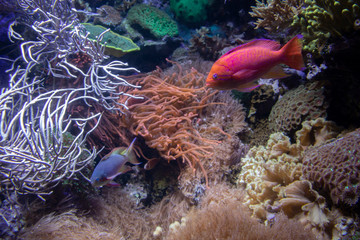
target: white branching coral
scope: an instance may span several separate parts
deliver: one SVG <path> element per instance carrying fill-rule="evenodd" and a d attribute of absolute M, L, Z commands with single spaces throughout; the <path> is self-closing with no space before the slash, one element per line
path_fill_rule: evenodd
<path fill-rule="evenodd" d="M 101 118 L 101 113 L 91 113 L 91 107 L 95 104 L 100 104 L 107 110 L 117 110 L 121 112 L 126 107 L 126 102 L 122 103 L 117 102 L 119 95 L 126 95 L 133 99 L 137 97 L 118 91 L 118 86 L 139 87 L 129 83 L 118 75 L 125 71 L 138 71 L 120 61 L 108 62 L 108 57 L 104 53 L 104 47 L 99 44 L 105 32 L 99 35 L 96 42 L 88 39 L 88 34 L 77 18 L 77 11 L 70 0 L 17 0 L 18 10 L 23 12 L 9 27 L 8 33 L 10 40 L 20 45 L 21 56 L 14 60 L 12 66 L 7 72 L 9 76 L 9 86 L 1 90 L 0 101 L 0 186 L 2 194 L 35 194 L 40 197 L 51 193 L 51 189 L 62 180 L 72 178 L 92 162 L 97 153 L 96 149 L 89 150 L 85 148 L 85 142 L 87 137 L 97 126 Z M 79 106 L 88 107 L 89 111 L 84 115 L 74 115 L 74 109 Z"/>

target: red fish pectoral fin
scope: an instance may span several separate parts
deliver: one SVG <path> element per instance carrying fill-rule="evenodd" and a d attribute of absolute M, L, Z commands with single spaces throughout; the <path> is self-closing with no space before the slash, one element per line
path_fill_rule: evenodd
<path fill-rule="evenodd" d="M 261 76 L 261 78 L 273 78 L 275 79 L 282 78 L 290 76 L 291 75 L 286 74 L 283 69 L 280 65 L 276 65 L 278 66 L 273 67 L 270 71 Z"/>
<path fill-rule="evenodd" d="M 249 83 L 243 84 L 237 87 L 236 90 L 240 91 L 241 92 L 250 92 L 257 88 L 257 87 L 262 86 L 253 82 L 251 82 Z"/>

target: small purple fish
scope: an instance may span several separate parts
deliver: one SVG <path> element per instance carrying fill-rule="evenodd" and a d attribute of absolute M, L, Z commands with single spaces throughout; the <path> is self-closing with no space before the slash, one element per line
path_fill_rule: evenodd
<path fill-rule="evenodd" d="M 139 164 L 139 163 L 133 150 L 133 145 L 136 139 L 135 137 L 134 139 L 128 148 L 122 147 L 117 148 L 113 149 L 110 153 L 103 157 L 94 170 L 92 175 L 90 179 L 93 186 L 96 187 L 101 187 L 105 185 L 112 186 L 118 186 L 120 185 L 113 181 L 114 178 L 119 175 L 127 172 L 133 169 L 129 166 L 124 164 L 129 162 L 135 165 Z"/>

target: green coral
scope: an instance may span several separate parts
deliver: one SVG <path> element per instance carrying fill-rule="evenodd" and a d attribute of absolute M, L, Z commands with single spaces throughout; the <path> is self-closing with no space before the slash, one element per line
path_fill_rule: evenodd
<path fill-rule="evenodd" d="M 126 19 L 122 24 L 126 29 L 131 36 L 139 35 L 136 30 L 131 27 L 135 25 L 138 25 L 144 29 L 149 31 L 153 36 L 159 39 L 164 38 L 162 37 L 168 36 L 172 37 L 178 35 L 178 27 L 176 22 L 166 13 L 154 7 L 148 5 L 142 4 L 137 4 L 130 9 L 127 15 Z"/>
<path fill-rule="evenodd" d="M 318 55 L 323 51 L 331 38 L 337 38 L 341 37 L 345 34 L 350 33 L 356 30 L 360 29 L 360 0 L 281 0 L 268 0 L 266 4 L 263 0 L 256 0 L 256 6 L 252 8 L 251 16 L 258 18 L 256 24 L 256 28 L 262 27 L 269 31 L 269 33 L 277 36 L 282 33 L 286 33 L 290 35 L 301 32 L 303 36 L 303 49 L 308 52 Z"/>
<path fill-rule="evenodd" d="M 360 1 L 356 0 L 305 0 L 306 7 L 301 14 L 295 16 L 293 21 L 292 26 L 299 27 L 304 37 L 304 50 L 309 52 L 316 53 L 320 52 L 324 47 L 330 37 L 342 37 L 342 35 L 358 29 L 357 22 L 359 21 L 360 11 Z"/>
<path fill-rule="evenodd" d="M 199 23 L 206 20 L 207 18 L 207 7 L 211 5 L 213 2 L 213 0 L 170 0 L 170 5 L 171 9 L 175 14 L 178 19 L 190 24 L 195 23 Z"/>
<path fill-rule="evenodd" d="M 134 51 L 141 50 L 140 49 L 131 39 L 124 36 L 118 34 L 110 30 L 104 34 L 100 44 L 106 46 L 105 53 L 106 54 L 111 55 L 116 57 L 120 57 L 126 53 Z M 96 40 L 98 36 L 102 33 L 108 29 L 103 27 L 104 26 L 89 24 L 91 23 L 82 23 L 82 24 L 86 29 L 89 33 L 89 34 L 88 38 L 92 40 Z"/>

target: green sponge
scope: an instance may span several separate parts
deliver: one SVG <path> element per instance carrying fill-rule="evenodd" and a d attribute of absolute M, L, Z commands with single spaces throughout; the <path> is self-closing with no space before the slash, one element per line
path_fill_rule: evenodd
<path fill-rule="evenodd" d="M 137 4 L 130 9 L 127 15 L 126 20 L 129 25 L 138 24 L 143 28 L 148 30 L 151 34 L 157 38 L 161 39 L 165 36 L 169 36 L 172 37 L 178 34 L 178 27 L 176 22 L 166 13 L 154 7 L 148 5 L 142 4 Z"/>
<path fill-rule="evenodd" d="M 170 5 L 171 9 L 175 14 L 178 19 L 190 24 L 200 23 L 206 20 L 207 18 L 207 7 L 209 7 L 213 2 L 213 0 L 170 0 Z"/>

